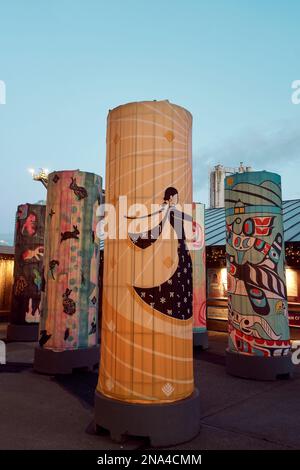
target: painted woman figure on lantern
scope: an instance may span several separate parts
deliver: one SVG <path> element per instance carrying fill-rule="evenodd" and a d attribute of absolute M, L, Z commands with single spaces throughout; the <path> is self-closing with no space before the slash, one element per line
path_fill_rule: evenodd
<path fill-rule="evenodd" d="M 129 217 L 135 220 L 152 216 L 162 214 L 162 219 L 158 225 L 148 231 L 140 233 L 129 233 L 130 240 L 139 248 L 145 249 L 156 242 L 168 220 L 178 240 L 178 246 L 177 250 L 178 260 L 177 268 L 171 277 L 167 280 L 159 285 L 151 287 L 141 287 L 133 286 L 135 291 L 144 302 L 161 313 L 172 317 L 178 319 L 186 320 L 192 316 L 193 293 L 192 278 L 192 260 L 186 244 L 186 237 L 184 227 L 184 221 L 193 222 L 192 217 L 176 208 L 179 201 L 177 188 L 169 187 L 165 191 L 164 198 L 164 202 L 159 210 L 147 216 L 135 217 Z"/>

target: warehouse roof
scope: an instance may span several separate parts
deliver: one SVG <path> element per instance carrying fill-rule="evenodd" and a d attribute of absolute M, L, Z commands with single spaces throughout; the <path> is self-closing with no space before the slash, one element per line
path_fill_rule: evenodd
<path fill-rule="evenodd" d="M 205 209 L 205 220 L 206 242 L 206 246 L 219 245 L 225 245 L 226 242 L 225 237 L 225 208 L 218 208 L 214 209 Z M 283 201 L 283 211 L 284 233 L 285 242 L 300 242 L 300 199 Z"/>
<path fill-rule="evenodd" d="M 14 255 L 14 247 L 12 246 L 7 246 L 3 245 L 3 247 L 1 244 L 0 249 L 0 255 Z"/>

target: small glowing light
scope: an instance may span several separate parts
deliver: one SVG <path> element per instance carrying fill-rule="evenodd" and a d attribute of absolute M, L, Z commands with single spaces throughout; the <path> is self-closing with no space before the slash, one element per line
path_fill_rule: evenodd
<path fill-rule="evenodd" d="M 43 185 L 46 189 L 47 188 L 48 180 L 49 169 L 40 168 L 39 171 L 40 172 L 35 172 L 35 170 L 33 169 L 29 169 L 29 171 L 31 174 L 34 181 L 40 181 Z"/>
<path fill-rule="evenodd" d="M 226 268 L 222 268 L 221 271 L 221 280 L 224 293 L 224 295 L 226 294 L 228 286 L 227 285 L 227 270 Z"/>

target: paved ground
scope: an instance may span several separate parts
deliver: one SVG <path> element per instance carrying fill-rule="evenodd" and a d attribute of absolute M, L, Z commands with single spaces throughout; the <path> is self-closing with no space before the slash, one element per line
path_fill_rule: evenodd
<path fill-rule="evenodd" d="M 0 449 L 126 449 L 149 448 L 148 441 L 141 439 L 129 439 L 121 445 L 111 442 L 108 434 L 96 435 L 93 430 L 93 398 L 97 380 L 97 372 L 77 372 L 71 376 L 51 377 L 34 374 L 31 367 L 35 343 L 9 343 L 7 347 L 7 364 L 0 367 L 0 392 L 1 408 L 0 431 Z M 300 449 L 300 366 L 296 371 L 294 379 L 271 382 L 257 382 L 231 377 L 226 374 L 224 352 L 227 337 L 224 333 L 210 333 L 210 347 L 208 351 L 195 351 L 195 374 L 196 382 L 201 394 L 201 432 L 193 441 L 180 445 L 177 449 Z M 0 325 L 0 338 L 5 336 L 5 325 Z"/>

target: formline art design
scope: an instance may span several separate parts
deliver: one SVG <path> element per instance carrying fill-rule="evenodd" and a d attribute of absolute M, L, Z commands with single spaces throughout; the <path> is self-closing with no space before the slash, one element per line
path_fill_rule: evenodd
<path fill-rule="evenodd" d="M 41 204 L 31 204 L 28 203 L 19 205 L 16 214 L 15 237 L 15 249 L 14 280 L 11 311 L 10 322 L 7 333 L 8 340 L 21 341 L 36 341 L 38 337 L 38 324 L 40 320 L 42 277 L 42 271 L 44 252 L 44 240 L 45 218 L 46 206 Z"/>
<path fill-rule="evenodd" d="M 116 239 L 105 239 L 102 318 L 101 357 L 99 380 L 95 397 L 95 420 L 97 425 L 110 430 L 113 439 L 118 440 L 125 433 L 150 437 L 151 443 L 175 443 L 188 439 L 199 431 L 199 413 L 198 391 L 194 389 L 192 337 L 193 331 L 193 268 L 189 242 L 186 236 L 188 225 L 192 230 L 193 216 L 182 211 L 183 204 L 192 204 L 191 131 L 192 117 L 186 110 L 167 101 L 155 102 L 145 102 L 122 105 L 109 112 L 108 118 L 105 202 L 116 207 L 117 214 Z M 119 196 L 127 196 L 128 205 L 141 204 L 147 206 L 147 215 L 132 211 L 120 217 Z M 118 237 L 120 224 L 124 217 L 132 222 L 125 237 Z M 153 203 L 158 209 L 152 212 Z"/>
<path fill-rule="evenodd" d="M 98 206 L 101 202 L 101 178 L 95 174 L 76 170 L 54 172 L 50 174 L 48 180 L 44 267 L 41 322 L 40 326 L 39 347 L 36 351 L 34 368 L 40 372 L 71 372 L 73 368 L 84 366 L 92 366 L 98 362 L 98 330 L 97 326 L 98 308 L 99 241 L 95 233 L 97 222 L 96 212 Z"/>
<path fill-rule="evenodd" d="M 240 375 L 258 378 L 275 378 L 279 375 L 291 373 L 290 344 L 287 304 L 287 297 L 284 265 L 285 261 L 282 217 L 281 180 L 279 175 L 263 171 L 234 174 L 225 178 L 226 236 L 227 264 L 228 277 L 229 343 L 227 359 L 228 371 Z"/>

